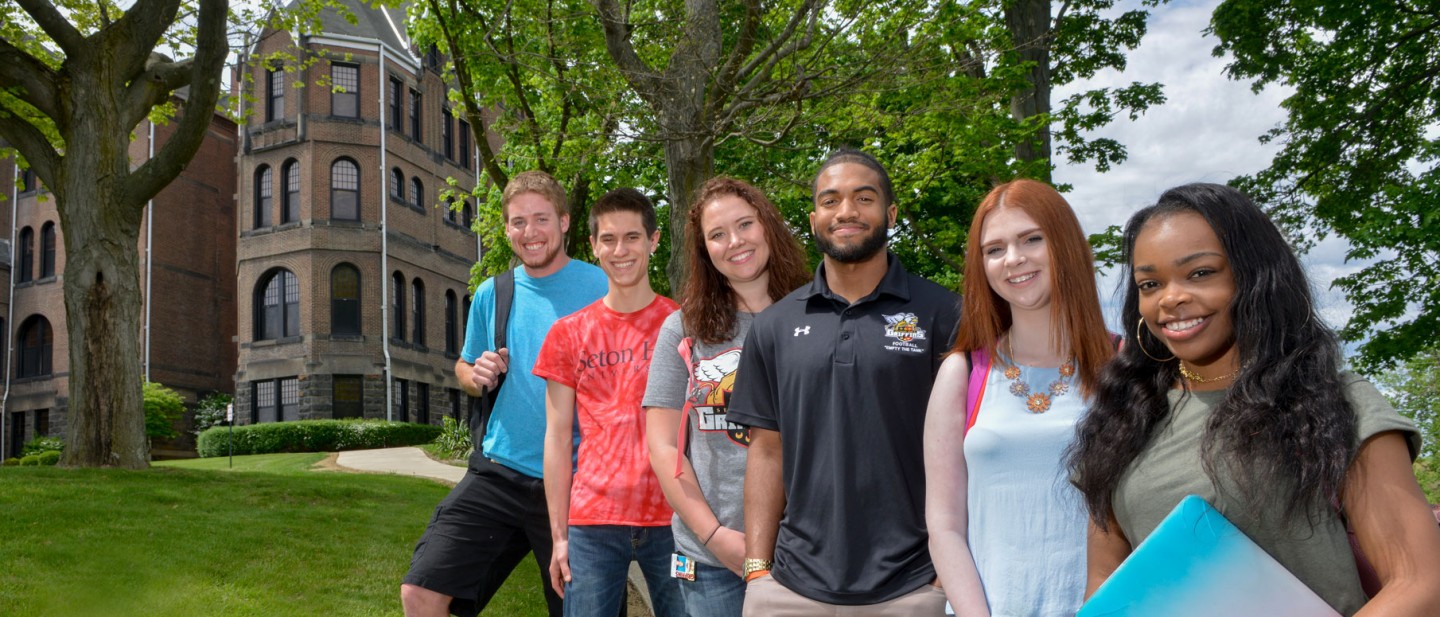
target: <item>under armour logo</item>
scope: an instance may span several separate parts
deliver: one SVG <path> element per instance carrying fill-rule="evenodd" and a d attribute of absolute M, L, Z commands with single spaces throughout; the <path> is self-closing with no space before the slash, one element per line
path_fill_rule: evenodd
<path fill-rule="evenodd" d="M 808 336 L 810 332 L 810 326 L 808 325 L 802 328 L 798 327 L 794 328 L 794 337 L 797 337 L 803 334 Z"/>

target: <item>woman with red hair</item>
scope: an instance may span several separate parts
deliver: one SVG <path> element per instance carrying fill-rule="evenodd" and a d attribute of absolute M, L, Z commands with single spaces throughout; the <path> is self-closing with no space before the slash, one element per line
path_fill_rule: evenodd
<path fill-rule="evenodd" d="M 926 512 L 932 556 L 948 599 L 958 616 L 1072 616 L 1081 605 L 1085 588 L 1086 510 L 1076 490 L 1068 483 L 1064 457 L 1103 365 L 1114 352 L 1099 309 L 1092 252 L 1072 208 L 1052 187 L 1041 182 L 1021 179 L 998 186 L 980 203 L 970 227 L 965 264 L 963 313 L 952 352 L 940 367 L 929 403 L 925 428 Z"/>

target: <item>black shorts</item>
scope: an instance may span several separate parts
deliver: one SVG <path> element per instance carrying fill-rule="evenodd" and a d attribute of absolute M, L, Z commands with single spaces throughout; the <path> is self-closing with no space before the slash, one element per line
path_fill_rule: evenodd
<path fill-rule="evenodd" d="M 403 582 L 453 597 L 450 612 L 463 617 L 478 615 L 526 554 L 534 553 L 551 617 L 561 617 L 561 600 L 550 585 L 548 571 L 552 547 L 543 482 L 490 460 L 483 460 L 468 472 L 436 508 L 431 520 L 415 548 L 410 569 Z"/>

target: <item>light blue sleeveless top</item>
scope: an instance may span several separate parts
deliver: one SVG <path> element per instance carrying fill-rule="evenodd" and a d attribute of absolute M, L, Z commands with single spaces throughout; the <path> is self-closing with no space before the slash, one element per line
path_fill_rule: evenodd
<path fill-rule="evenodd" d="M 1086 512 L 1078 491 L 1069 483 L 1063 460 L 1063 452 L 1074 440 L 1075 425 L 1088 408 L 1079 391 L 1078 376 L 1071 379 L 1069 393 L 1052 398 L 1050 409 L 1039 415 L 1028 410 L 1025 400 L 1011 393 L 1012 381 L 1004 376 L 1004 365 L 997 357 L 987 376 L 987 384 L 974 426 L 969 430 L 964 446 L 968 477 L 968 540 L 993 617 L 1073 616 L 1082 604 L 1086 575 Z M 1059 368 L 1021 367 L 1021 380 L 1029 384 L 1031 392 L 1045 392 L 1059 376 Z"/>

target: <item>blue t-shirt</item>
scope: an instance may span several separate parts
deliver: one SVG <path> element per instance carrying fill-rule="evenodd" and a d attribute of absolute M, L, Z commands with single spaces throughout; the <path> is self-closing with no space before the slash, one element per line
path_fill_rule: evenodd
<path fill-rule="evenodd" d="M 606 294 L 608 283 L 602 270 L 591 264 L 572 259 L 554 274 L 541 278 L 531 278 L 521 266 L 515 269 L 515 293 L 507 327 L 509 358 L 508 371 L 489 421 L 483 447 L 485 456 L 531 477 L 542 478 L 545 423 L 545 380 L 532 375 L 534 364 L 546 335 L 555 321 L 592 303 Z M 462 358 L 472 364 L 484 351 L 494 351 L 493 324 L 495 297 L 493 278 L 482 282 L 471 306 Z"/>

